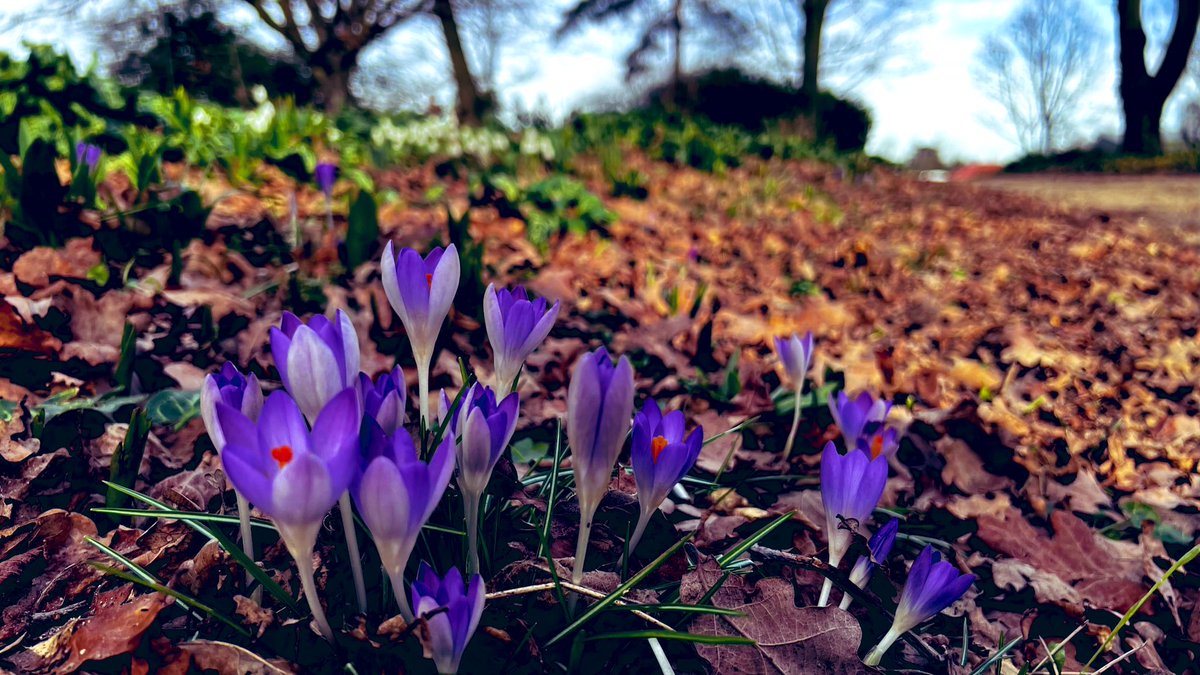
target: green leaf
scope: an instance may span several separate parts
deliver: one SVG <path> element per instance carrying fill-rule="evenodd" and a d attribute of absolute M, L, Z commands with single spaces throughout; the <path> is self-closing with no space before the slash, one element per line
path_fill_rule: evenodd
<path fill-rule="evenodd" d="M 146 402 L 145 408 L 148 417 L 153 424 L 172 426 L 177 429 L 181 428 L 200 414 L 199 395 L 198 391 L 164 390 L 154 393 Z"/>
<path fill-rule="evenodd" d="M 144 453 L 150 430 L 150 424 L 144 410 L 134 410 L 129 423 L 125 437 L 112 456 L 110 467 L 110 482 L 120 485 L 133 482 L 136 478 Z M 106 498 L 106 506 L 120 508 L 128 501 L 128 495 L 120 491 L 109 488 Z"/>
<path fill-rule="evenodd" d="M 548 443 L 536 442 L 532 438 L 524 437 L 513 443 L 510 447 L 514 463 L 519 464 L 533 464 L 538 462 L 548 454 L 549 450 Z"/>
<path fill-rule="evenodd" d="M 375 200 L 369 192 L 361 189 L 351 206 L 348 216 L 348 227 L 346 239 L 346 245 L 347 267 L 352 270 L 367 261 L 371 255 L 379 237 L 378 208 Z"/>
<path fill-rule="evenodd" d="M 629 631 L 609 633 L 587 636 L 584 641 L 608 640 L 613 639 L 663 639 L 684 641 L 701 644 L 732 645 L 756 645 L 755 641 L 750 639 L 732 636 L 703 635 L 677 631 L 653 630 L 644 630 L 640 631 Z"/>

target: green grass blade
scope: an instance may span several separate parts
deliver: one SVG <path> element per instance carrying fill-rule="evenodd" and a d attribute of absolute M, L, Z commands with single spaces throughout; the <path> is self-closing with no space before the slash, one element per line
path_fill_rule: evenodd
<path fill-rule="evenodd" d="M 207 537 L 217 541 L 219 545 L 257 580 L 277 600 L 293 611 L 297 609 L 297 604 L 294 598 L 243 552 L 240 546 L 217 528 L 209 528 L 194 520 L 183 520 L 183 522 Z M 127 487 L 105 481 L 108 487 L 156 508 L 168 511 L 174 511 L 168 505 Z"/>
<path fill-rule="evenodd" d="M 555 439 L 554 458 L 549 481 L 549 494 L 547 498 L 547 506 L 542 528 L 540 532 L 539 557 L 546 555 L 549 551 L 551 534 L 552 514 L 556 503 L 559 471 L 562 459 L 561 454 L 561 417 L 557 422 Z"/>
<path fill-rule="evenodd" d="M 1130 622 L 1132 618 L 1141 608 L 1167 581 L 1177 571 L 1200 555 L 1200 544 L 1197 544 L 1168 569 L 1166 573 L 1128 610 L 1085 665 L 1084 670 L 1088 669 L 1091 665 L 1111 644 L 1121 630 Z"/>
<path fill-rule="evenodd" d="M 125 508 L 96 507 L 90 510 L 95 513 L 131 517 L 143 517 L 181 520 L 186 521 L 208 522 L 222 524 L 240 524 L 237 516 L 174 510 L 156 510 Z M 252 526 L 271 530 L 275 529 L 272 523 L 267 520 L 254 518 L 250 521 Z"/>
<path fill-rule="evenodd" d="M 971 672 L 971 675 L 982 675 L 990 668 L 999 661 L 1021 641 L 1015 639 L 1002 645 L 996 653 L 992 655 L 989 659 L 981 664 Z"/>
<path fill-rule="evenodd" d="M 614 603 L 663 564 L 687 543 L 694 535 L 689 533 L 652 562 L 619 586 L 614 591 L 598 601 L 568 626 L 546 643 L 547 646 L 552 645 L 570 634 L 589 621 L 606 608 Z"/>
<path fill-rule="evenodd" d="M 647 639 L 651 638 L 684 641 L 701 644 L 724 645 L 756 645 L 755 641 L 751 639 L 731 636 L 703 635 L 682 632 L 658 630 L 644 630 L 642 631 L 630 631 L 599 634 L 586 637 L 584 641 L 590 641 L 616 639 Z"/>
<path fill-rule="evenodd" d="M 239 625 L 210 607 L 176 590 L 167 587 L 155 581 L 149 581 L 136 574 L 132 574 L 115 568 L 92 562 L 91 566 L 104 573 L 142 586 L 173 598 L 185 607 L 199 611 L 225 624 L 246 638 L 252 637 L 246 630 Z"/>
<path fill-rule="evenodd" d="M 736 545 L 724 554 L 718 556 L 717 561 L 723 569 L 728 569 L 736 562 L 739 557 L 776 529 L 791 519 L 795 511 L 791 511 L 782 515 L 770 524 Z"/>

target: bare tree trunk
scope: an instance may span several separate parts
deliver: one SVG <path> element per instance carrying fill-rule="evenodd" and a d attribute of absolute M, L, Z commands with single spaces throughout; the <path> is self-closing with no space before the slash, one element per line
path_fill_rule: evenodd
<path fill-rule="evenodd" d="M 1175 25 L 1157 73 L 1152 76 L 1147 72 L 1144 53 L 1146 41 L 1141 15 L 1141 0 L 1117 0 L 1120 76 L 1119 86 L 1125 120 L 1125 128 L 1122 147 L 1125 152 L 1141 154 L 1162 154 L 1162 145 L 1160 124 L 1164 105 L 1185 69 L 1200 19 L 1200 0 L 1177 0 Z"/>
<path fill-rule="evenodd" d="M 478 89 L 469 67 L 458 30 L 457 23 L 450 0 L 434 0 L 433 12 L 440 20 L 450 58 L 457 91 L 456 104 L 456 115 L 460 125 L 477 126 L 481 123 L 481 102 Z"/>
<path fill-rule="evenodd" d="M 318 85 L 318 93 L 323 111 L 330 116 L 335 116 L 339 114 L 350 98 L 349 86 L 350 70 L 338 68 L 319 68 L 313 67 L 313 73 Z"/>
<path fill-rule="evenodd" d="M 682 103 L 682 41 L 683 23 L 682 19 L 683 7 L 683 0 L 674 0 L 672 12 L 673 51 L 672 64 L 672 74 L 670 94 L 672 104 Z"/>
<path fill-rule="evenodd" d="M 819 88 L 819 71 L 822 29 L 829 0 L 801 0 L 801 7 L 804 18 L 803 43 L 803 61 L 802 68 L 801 91 L 809 100 L 809 105 L 813 107 Z"/>

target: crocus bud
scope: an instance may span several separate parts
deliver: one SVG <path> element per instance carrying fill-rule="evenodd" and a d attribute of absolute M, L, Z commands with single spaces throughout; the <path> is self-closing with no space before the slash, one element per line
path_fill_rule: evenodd
<path fill-rule="evenodd" d="M 275 363 L 285 388 L 295 400 L 307 420 L 314 421 L 317 415 L 332 398 L 348 387 L 354 389 L 357 401 L 357 377 L 359 373 L 360 349 L 357 334 L 348 316 L 338 309 L 333 323 L 321 315 L 312 317 L 306 324 L 289 311 L 284 313 L 280 328 L 272 328 L 270 332 L 271 347 Z"/>
<path fill-rule="evenodd" d="M 411 587 L 412 602 L 416 615 L 426 619 L 422 634 L 426 655 L 434 661 L 439 674 L 446 675 L 457 673 L 462 656 L 478 625 L 484 608 L 486 592 L 482 578 L 474 574 L 467 585 L 457 568 L 452 567 L 442 580 L 426 563 L 422 562 L 417 577 Z M 443 607 L 445 611 L 435 612 Z"/>
<path fill-rule="evenodd" d="M 200 411 L 203 422 L 215 448 L 220 452 L 225 444 L 225 438 L 216 414 L 216 404 L 220 402 L 239 411 L 252 421 L 257 421 L 263 406 L 263 395 L 258 381 L 254 373 L 244 376 L 231 362 L 226 362 L 219 373 L 206 375 L 200 394 Z"/>
<path fill-rule="evenodd" d="M 852 569 L 850 575 L 850 581 L 860 588 L 865 588 L 875 568 L 885 560 L 890 552 L 898 530 L 898 520 L 891 520 L 873 534 L 868 543 L 869 554 L 859 558 Z M 851 597 L 848 593 L 843 598 L 839 608 L 845 609 L 851 604 Z"/>
<path fill-rule="evenodd" d="M 540 345 L 552 328 L 560 307 L 559 301 L 548 309 L 546 299 L 529 300 L 524 287 L 518 286 L 511 291 L 507 289 L 496 290 L 493 283 L 485 291 L 483 303 L 485 323 L 489 341 L 492 347 L 497 388 L 510 388 L 519 375 L 525 359 Z"/>
<path fill-rule="evenodd" d="M 403 574 L 422 528 L 434 511 L 448 484 L 454 467 L 453 437 L 448 434 L 427 463 L 420 460 L 410 436 L 403 430 L 389 437 L 374 422 L 368 422 L 367 451 L 361 476 L 351 488 L 354 501 L 375 542 L 385 569 L 389 576 L 402 615 L 409 621 L 413 615 L 403 591 L 405 587 Z"/>
<path fill-rule="evenodd" d="M 776 352 L 792 389 L 797 392 L 802 391 L 805 379 L 810 368 L 814 350 L 813 335 L 809 331 L 802 339 L 798 334 L 794 334 L 787 338 L 779 337 L 774 337 L 774 344 Z"/>
<path fill-rule="evenodd" d="M 843 455 L 838 452 L 833 443 L 828 442 L 822 454 L 820 472 L 822 502 L 824 506 L 828 544 L 828 559 L 830 566 L 837 567 L 853 541 L 851 533 L 840 527 L 840 519 L 861 523 L 867 520 L 881 497 L 887 480 L 887 461 L 881 458 L 872 459 L 864 453 L 853 451 Z M 827 604 L 831 583 L 827 580 L 817 605 L 823 606 Z"/>
<path fill-rule="evenodd" d="M 439 247 L 433 249 L 424 259 L 412 248 L 403 248 L 396 254 L 390 241 L 386 247 L 381 260 L 382 283 L 389 302 L 401 320 L 418 360 L 431 357 L 442 324 L 448 314 L 459 284 L 460 266 L 457 250 L 453 244 L 444 250 Z"/>
<path fill-rule="evenodd" d="M 490 387 L 474 384 L 464 396 L 462 404 L 454 412 L 450 425 L 460 439 L 458 446 L 459 487 L 465 491 L 480 494 L 484 491 L 496 464 L 512 437 L 518 417 L 519 395 L 515 393 L 510 394 L 498 403 L 496 395 Z"/>
<path fill-rule="evenodd" d="M 892 406 L 891 401 L 877 400 L 868 392 L 863 392 L 856 399 L 851 399 L 843 392 L 839 392 L 836 397 L 830 395 L 828 403 L 832 417 L 842 433 L 845 446 L 848 450 L 856 448 L 858 440 L 868 429 L 868 425 L 876 425 L 882 427 Z"/>
<path fill-rule="evenodd" d="M 622 356 L 615 366 L 606 349 L 602 347 L 581 357 L 572 374 L 568 391 L 567 435 L 570 448 L 577 492 L 581 509 L 590 518 L 607 490 L 613 469 L 630 426 L 634 394 L 633 371 L 628 359 Z"/>
<path fill-rule="evenodd" d="M 364 414 L 373 419 L 389 437 L 394 435 L 402 428 L 406 421 L 406 384 L 403 372 L 398 366 L 390 372 L 386 372 L 378 376 L 373 383 L 365 373 L 359 373 L 358 386 L 364 406 Z"/>
<path fill-rule="evenodd" d="M 78 164 L 83 164 L 87 166 L 89 173 L 97 171 L 96 170 L 102 155 L 102 150 L 98 146 L 84 142 L 79 142 L 76 146 L 76 159 Z"/>
<path fill-rule="evenodd" d="M 960 574 L 957 568 L 948 562 L 942 561 L 940 554 L 927 545 L 922 551 L 910 569 L 908 578 L 902 591 L 892 626 L 877 646 L 873 648 L 864 660 L 867 665 L 878 665 L 884 653 L 904 633 L 938 614 L 958 600 L 976 580 L 974 574 Z"/>
<path fill-rule="evenodd" d="M 315 168 L 315 180 L 318 186 L 322 191 L 327 199 L 331 197 L 337 173 L 337 168 L 335 164 L 321 162 L 317 164 Z"/>

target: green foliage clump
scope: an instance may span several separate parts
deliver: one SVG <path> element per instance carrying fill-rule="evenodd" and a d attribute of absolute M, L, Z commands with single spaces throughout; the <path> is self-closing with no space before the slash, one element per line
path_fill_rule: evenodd
<path fill-rule="evenodd" d="M 554 175 L 524 187 L 509 175 L 498 173 L 483 176 L 480 180 L 484 197 L 477 201 L 482 202 L 492 201 L 501 212 L 519 216 L 526 221 L 526 237 L 541 250 L 546 251 L 552 238 L 567 232 L 582 235 L 594 230 L 607 234 L 607 226 L 616 221 L 616 215 L 605 207 L 601 199 L 589 191 L 582 183 L 563 175 Z"/>

